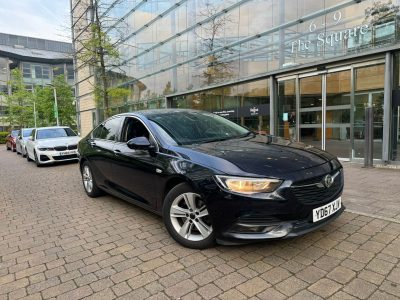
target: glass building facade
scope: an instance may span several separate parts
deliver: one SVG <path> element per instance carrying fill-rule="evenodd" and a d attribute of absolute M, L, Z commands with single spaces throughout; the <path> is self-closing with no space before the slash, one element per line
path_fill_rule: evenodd
<path fill-rule="evenodd" d="M 261 133 L 273 134 L 288 138 L 293 138 L 326 150 L 344 159 L 356 161 L 364 157 L 365 123 L 365 107 L 374 107 L 374 158 L 381 162 L 400 163 L 400 124 L 399 119 L 400 109 L 399 90 L 400 0 L 361 0 L 355 1 L 311 0 L 125 0 L 102 0 L 103 17 L 108 19 L 107 34 L 117 42 L 124 61 L 123 67 L 111 71 L 123 73 L 125 81 L 118 84 L 131 89 L 131 94 L 123 101 L 116 101 L 113 105 L 113 113 L 144 109 L 169 107 L 202 109 L 221 115 Z M 77 8 L 90 5 L 90 0 L 72 0 L 71 5 L 73 20 L 85 15 L 87 10 Z M 294 117 L 294 124 L 290 124 L 289 119 Z M 76 40 L 80 33 L 75 32 Z"/>

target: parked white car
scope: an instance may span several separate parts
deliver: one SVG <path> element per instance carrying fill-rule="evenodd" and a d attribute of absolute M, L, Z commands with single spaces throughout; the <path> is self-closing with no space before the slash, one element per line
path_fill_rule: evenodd
<path fill-rule="evenodd" d="M 24 158 L 26 155 L 26 143 L 30 135 L 31 137 L 33 128 L 24 128 L 22 129 L 21 129 L 20 133 L 17 138 L 16 143 L 16 150 L 17 154 L 21 154 Z"/>
<path fill-rule="evenodd" d="M 78 160 L 78 156 L 77 145 L 80 139 L 72 129 L 68 127 L 58 126 L 56 127 L 45 127 L 33 129 L 32 134 L 26 143 L 27 159 L 29 161 L 34 160 L 38 167 L 42 165 L 61 161 Z"/>

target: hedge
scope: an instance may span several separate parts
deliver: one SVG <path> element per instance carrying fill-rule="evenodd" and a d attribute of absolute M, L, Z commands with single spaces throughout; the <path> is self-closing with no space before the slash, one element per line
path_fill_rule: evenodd
<path fill-rule="evenodd" d="M 6 137 L 9 133 L 10 132 L 0 132 L 0 144 L 5 144 L 5 139 Z"/>

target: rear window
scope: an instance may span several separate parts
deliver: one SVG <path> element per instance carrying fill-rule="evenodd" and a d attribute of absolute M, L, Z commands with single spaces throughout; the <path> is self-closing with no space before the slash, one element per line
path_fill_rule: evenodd
<path fill-rule="evenodd" d="M 19 130 L 14 130 L 11 132 L 11 136 L 13 137 L 17 137 L 19 133 Z"/>
<path fill-rule="evenodd" d="M 76 134 L 69 128 L 50 128 L 48 129 L 42 129 L 37 131 L 37 135 L 36 139 L 46 139 L 59 138 L 71 136 L 76 136 Z"/>

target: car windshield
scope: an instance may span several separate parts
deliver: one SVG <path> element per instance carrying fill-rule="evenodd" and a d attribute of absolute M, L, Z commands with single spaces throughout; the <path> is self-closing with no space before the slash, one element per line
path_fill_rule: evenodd
<path fill-rule="evenodd" d="M 14 130 L 11 132 L 11 136 L 13 137 L 17 137 L 19 133 L 19 130 Z"/>
<path fill-rule="evenodd" d="M 25 137 L 29 137 L 32 133 L 32 129 L 25 129 L 23 130 L 22 131 L 22 136 Z"/>
<path fill-rule="evenodd" d="M 47 129 L 42 129 L 37 131 L 37 139 L 45 139 L 58 138 L 72 136 L 76 136 L 76 134 L 69 128 L 51 128 Z"/>
<path fill-rule="evenodd" d="M 159 131 L 162 130 L 179 145 L 183 145 L 203 143 L 217 141 L 225 140 L 247 136 L 250 132 L 246 129 L 222 117 L 210 113 L 195 111 L 176 111 L 170 110 L 172 112 L 156 114 L 148 116 L 148 119 L 154 123 Z"/>

